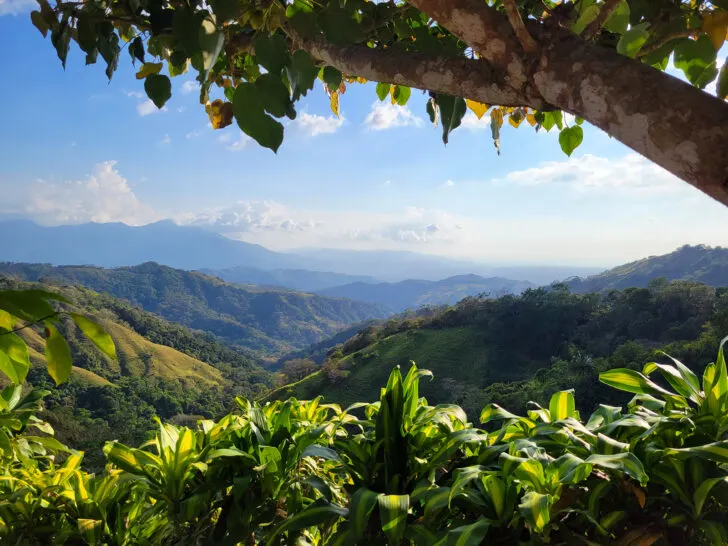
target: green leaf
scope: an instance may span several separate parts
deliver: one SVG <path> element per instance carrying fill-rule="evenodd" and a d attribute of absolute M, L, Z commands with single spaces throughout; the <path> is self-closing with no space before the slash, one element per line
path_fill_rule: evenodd
<path fill-rule="evenodd" d="M 45 38 L 50 27 L 43 17 L 39 11 L 35 10 L 31 12 L 31 21 L 34 26 L 40 31 L 44 38 Z"/>
<path fill-rule="evenodd" d="M 709 386 L 704 385 L 707 407 L 714 415 L 719 416 L 725 413 L 726 402 L 728 399 L 728 373 L 723 348 L 728 338 L 728 336 L 721 341 L 714 367 L 715 372 Z"/>
<path fill-rule="evenodd" d="M 634 25 L 622 35 L 619 41 L 618 41 L 616 49 L 619 54 L 632 58 L 634 58 L 648 39 L 650 35 L 648 28 L 651 23 L 639 23 L 641 24 Z"/>
<path fill-rule="evenodd" d="M 49 375 L 53 378 L 57 385 L 66 381 L 70 376 L 72 369 L 72 362 L 70 350 L 64 338 L 52 324 L 46 324 L 46 342 L 45 353 Z"/>
<path fill-rule="evenodd" d="M 713 521 L 705 519 L 699 522 L 699 527 L 705 534 L 710 542 L 711 546 L 723 546 L 728 543 L 728 530 L 722 522 Z"/>
<path fill-rule="evenodd" d="M 129 51 L 132 61 L 136 59 L 143 63 L 145 62 L 145 53 L 143 43 L 141 37 L 137 36 L 129 45 Z"/>
<path fill-rule="evenodd" d="M 261 145 L 276 152 L 283 140 L 283 126 L 265 113 L 263 102 L 255 85 L 245 82 L 237 86 L 233 99 L 233 112 L 237 122 L 242 131 L 255 140 Z"/>
<path fill-rule="evenodd" d="M 552 495 L 538 493 L 534 491 L 530 491 L 523 496 L 519 509 L 531 529 L 537 533 L 543 530 L 550 520 L 550 511 L 553 500 Z"/>
<path fill-rule="evenodd" d="M 436 100 L 439 110 L 443 133 L 442 138 L 444 143 L 447 144 L 449 139 L 449 134 L 455 129 L 460 126 L 462 118 L 465 114 L 467 109 L 465 100 L 461 98 L 443 94 L 436 94 Z"/>
<path fill-rule="evenodd" d="M 728 58 L 727 58 L 721 69 L 718 79 L 716 91 L 716 96 L 722 100 L 728 99 Z"/>
<path fill-rule="evenodd" d="M 486 518 L 482 518 L 477 521 L 469 525 L 460 526 L 450 530 L 442 539 L 435 544 L 435 546 L 477 546 L 484 543 L 487 534 L 492 522 Z"/>
<path fill-rule="evenodd" d="M 396 85 L 392 94 L 392 96 L 396 104 L 403 106 L 407 103 L 410 97 L 411 93 L 410 88 L 406 86 Z"/>
<path fill-rule="evenodd" d="M 622 0 L 606 22 L 604 28 L 610 32 L 618 34 L 623 34 L 627 29 L 630 17 L 630 8 L 627 0 Z"/>
<path fill-rule="evenodd" d="M 224 32 L 217 30 L 216 21 L 213 16 L 208 16 L 203 20 L 199 29 L 199 43 L 201 52 L 202 64 L 202 72 L 201 77 L 203 81 L 207 79 L 207 75 L 214 65 L 223 47 L 225 39 Z"/>
<path fill-rule="evenodd" d="M 555 470 L 559 482 L 565 484 L 577 484 L 589 477 L 593 466 L 582 459 L 570 453 L 566 453 L 549 464 L 548 470 Z"/>
<path fill-rule="evenodd" d="M 351 497 L 349 514 L 350 530 L 355 541 L 363 537 L 368 525 L 370 517 L 377 503 L 378 494 L 364 487 L 359 487 Z"/>
<path fill-rule="evenodd" d="M 171 96 L 171 81 L 166 75 L 154 74 L 145 78 L 144 88 L 149 98 L 155 105 L 159 109 L 161 109 Z"/>
<path fill-rule="evenodd" d="M 98 40 L 98 51 L 107 64 L 105 73 L 110 81 L 118 66 L 119 56 L 121 49 L 118 35 L 112 31 L 109 35 L 101 35 Z"/>
<path fill-rule="evenodd" d="M 562 150 L 567 156 L 571 156 L 572 152 L 583 142 L 583 130 L 580 126 L 576 125 L 571 127 L 567 127 L 562 130 L 559 135 L 559 142 Z"/>
<path fill-rule="evenodd" d="M 348 510 L 340 506 L 329 503 L 323 499 L 320 499 L 301 511 L 290 515 L 280 524 L 275 529 L 270 535 L 266 543 L 268 545 L 276 544 L 279 536 L 286 532 L 295 532 L 309 527 L 318 526 L 331 522 L 348 515 Z"/>
<path fill-rule="evenodd" d="M 595 0 L 582 0 L 579 3 L 579 15 L 574 23 L 571 27 L 572 32 L 578 35 L 582 33 L 586 28 L 598 15 L 600 11 L 600 6 L 596 4 Z"/>
<path fill-rule="evenodd" d="M 210 4 L 216 17 L 216 20 L 222 23 L 237 19 L 241 13 L 241 5 L 240 0 L 211 0 Z"/>
<path fill-rule="evenodd" d="M 386 495 L 382 494 L 377 498 L 382 529 L 391 544 L 397 544 L 402 540 L 407 524 L 407 517 L 409 509 L 409 495 Z"/>
<path fill-rule="evenodd" d="M 189 58 L 200 52 L 200 36 L 202 21 L 202 17 L 194 12 L 190 9 L 183 7 L 175 10 L 172 25 L 172 32 L 174 37 Z"/>
<path fill-rule="evenodd" d="M 264 105 L 265 110 L 274 116 L 281 117 L 285 115 L 292 109 L 292 105 L 288 89 L 284 84 L 279 77 L 271 73 L 267 73 L 262 75 L 255 81 L 255 85 L 259 92 L 259 95 Z"/>
<path fill-rule="evenodd" d="M 305 96 L 309 90 L 313 89 L 318 74 L 318 70 L 310 54 L 303 50 L 297 50 L 292 56 L 291 64 L 287 67 L 288 77 L 290 83 L 292 87 L 292 101 L 298 100 L 301 96 Z"/>
<path fill-rule="evenodd" d="M 563 127 L 563 116 L 562 112 L 557 110 L 558 111 L 543 112 L 543 117 L 541 124 L 548 133 L 556 125 L 560 131 Z"/>
<path fill-rule="evenodd" d="M 716 51 L 710 39 L 707 35 L 703 34 L 697 40 L 687 39 L 682 40 L 674 47 L 674 61 L 675 67 L 683 71 L 688 80 L 694 85 L 702 89 L 716 77 L 718 73 L 716 62 Z"/>
<path fill-rule="evenodd" d="M 0 329 L 10 330 L 14 327 L 15 321 L 15 317 L 8 312 L 4 310 L 0 309 Z"/>
<path fill-rule="evenodd" d="M 694 512 L 696 518 L 700 516 L 704 505 L 711 491 L 716 485 L 721 484 L 725 485 L 728 484 L 728 476 L 721 477 L 713 478 L 702 481 L 699 487 L 695 491 L 693 496 Z"/>
<path fill-rule="evenodd" d="M 363 38 L 363 33 L 362 26 L 357 19 L 357 11 L 352 7 L 355 3 L 351 2 L 344 4 L 338 2 L 327 2 L 325 8 L 318 13 L 318 22 L 325 35 L 327 40 L 335 45 L 347 45 L 356 43 Z"/>
<path fill-rule="evenodd" d="M 381 82 L 376 84 L 376 93 L 380 101 L 384 101 L 390 93 L 391 85 L 392 84 L 386 83 Z"/>
<path fill-rule="evenodd" d="M 41 290 L 4 290 L 0 292 L 0 308 L 10 314 L 27 321 L 34 322 L 48 318 L 56 313 L 48 300 L 56 300 L 68 303 L 68 300 L 54 293 Z"/>
<path fill-rule="evenodd" d="M 633 370 L 625 368 L 618 368 L 602 372 L 599 376 L 599 380 L 603 383 L 618 389 L 624 391 L 636 394 L 647 394 L 655 396 L 660 395 L 674 396 L 674 394 L 664 389 L 650 380 L 642 374 Z"/>
<path fill-rule="evenodd" d="M 340 459 L 338 453 L 332 449 L 319 444 L 313 444 L 304 449 L 300 457 L 319 457 L 328 460 L 339 461 Z"/>
<path fill-rule="evenodd" d="M 673 455 L 681 458 L 686 457 L 694 456 L 724 464 L 728 463 L 728 440 L 725 440 L 698 446 L 694 446 L 685 448 L 667 448 L 663 450 L 666 455 Z"/>
<path fill-rule="evenodd" d="M 645 365 L 642 372 L 644 375 L 648 376 L 656 370 L 660 371 L 662 375 L 674 390 L 680 395 L 690 399 L 697 403 L 700 401 L 700 396 L 699 383 L 697 377 L 688 369 L 682 365 L 690 375 L 686 377 L 678 367 L 652 362 Z"/>
<path fill-rule="evenodd" d="M 14 384 L 21 384 L 25 379 L 30 367 L 30 363 L 27 345 L 20 337 L 13 333 L 7 332 L 0 335 L 0 370 L 7 375 Z"/>
<path fill-rule="evenodd" d="M 80 314 L 74 313 L 69 313 L 76 325 L 80 328 L 84 335 L 92 341 L 96 347 L 109 357 L 113 359 L 117 359 L 116 349 L 113 341 L 110 335 L 97 323 Z"/>
<path fill-rule="evenodd" d="M 280 75 L 284 67 L 289 64 L 290 58 L 287 45 L 284 39 L 281 35 L 277 34 L 270 35 L 263 33 L 255 40 L 254 45 L 255 56 L 257 63 L 264 67 L 270 73 L 276 75 Z"/>
<path fill-rule="evenodd" d="M 340 85 L 343 80 L 343 76 L 341 72 L 337 69 L 330 66 L 325 66 L 322 71 L 322 79 L 326 84 L 330 91 L 337 91 Z"/>
<path fill-rule="evenodd" d="M 640 460 L 632 453 L 627 452 L 625 453 L 619 453 L 603 455 L 596 454 L 592 455 L 585 459 L 585 463 L 591 464 L 599 468 L 614 470 L 625 473 L 642 484 L 645 484 L 648 480 L 648 476 Z"/>
<path fill-rule="evenodd" d="M 170 77 L 175 77 L 183 74 L 187 72 L 188 68 L 188 60 L 187 56 L 185 52 L 181 50 L 175 50 L 170 56 L 168 63 L 168 69 Z"/>
<path fill-rule="evenodd" d="M 313 9 L 313 4 L 308 0 L 294 0 L 286 7 L 286 16 L 295 30 L 304 38 L 312 38 L 315 36 L 317 27 L 316 16 Z"/>
<path fill-rule="evenodd" d="M 571 417 L 576 418 L 577 415 L 575 407 L 575 401 L 573 391 L 573 390 L 560 391 L 553 394 L 550 400 L 549 410 L 552 421 L 562 420 Z"/>

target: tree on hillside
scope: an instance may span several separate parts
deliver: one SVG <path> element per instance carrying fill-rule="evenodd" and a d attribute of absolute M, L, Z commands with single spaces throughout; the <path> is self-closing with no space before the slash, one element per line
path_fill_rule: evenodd
<path fill-rule="evenodd" d="M 717 52 L 725 41 L 728 27 L 728 0 L 420 0 L 373 2 L 362 0 L 93 0 L 78 2 L 60 2 L 53 9 L 46 0 L 38 0 L 41 8 L 30 15 L 42 34 L 48 34 L 64 66 L 72 39 L 86 54 L 86 63 L 94 63 L 100 53 L 110 79 L 125 48 L 139 67 L 138 76 L 150 98 L 160 109 L 171 96 L 171 80 L 161 72 L 166 62 L 170 77 L 195 69 L 201 86 L 200 99 L 216 129 L 236 121 L 242 130 L 261 144 L 276 151 L 283 139 L 283 125 L 274 118 L 295 118 L 295 103 L 321 79 L 336 114 L 347 85 L 372 80 L 380 99 L 406 105 L 413 87 L 428 92 L 427 111 L 432 121 L 441 125 L 443 141 L 459 126 L 468 106 L 481 118 L 489 110 L 494 143 L 499 146 L 500 129 L 505 120 L 515 126 L 524 123 L 547 130 L 558 128 L 561 148 L 570 155 L 583 139 L 581 124 L 584 119 L 724 204 L 728 204 L 728 103 L 728 64 L 718 67 Z M 693 86 L 664 73 L 670 57 Z M 700 90 L 716 80 L 718 98 Z M 577 118 L 569 125 L 563 111 Z"/>

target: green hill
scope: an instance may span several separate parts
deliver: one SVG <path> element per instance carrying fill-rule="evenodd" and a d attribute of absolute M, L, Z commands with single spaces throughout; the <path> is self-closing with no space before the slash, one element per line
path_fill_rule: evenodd
<path fill-rule="evenodd" d="M 652 280 L 663 278 L 669 280 L 690 280 L 717 287 L 728 287 L 728 248 L 686 245 L 671 253 L 659 256 L 653 256 L 619 266 L 589 277 L 572 279 L 567 282 L 573 291 L 583 293 L 633 287 L 646 287 Z"/>
<path fill-rule="evenodd" d="M 383 317 L 386 313 L 374 304 L 320 296 L 281 289 L 277 290 L 231 284 L 197 272 L 188 272 L 152 263 L 146 263 L 138 266 L 109 269 L 86 266 L 66 266 L 56 267 L 44 264 L 18 264 L 0 263 L 0 273 L 28 281 L 40 281 L 58 284 L 77 284 L 124 299 L 170 320 L 197 330 L 210 332 L 228 343 L 242 346 L 250 350 L 266 353 L 280 353 L 305 347 L 329 336 L 348 325 L 372 318 Z"/>
<path fill-rule="evenodd" d="M 328 401 L 348 404 L 358 400 L 376 398 L 379 389 L 394 366 L 406 368 L 411 360 L 435 373 L 435 381 L 422 383 L 421 392 L 432 403 L 458 403 L 474 417 L 486 403 L 498 402 L 514 410 L 525 410 L 527 400 L 546 402 L 553 391 L 574 387 L 578 392 L 577 398 L 586 410 L 596 403 L 603 388 L 597 381 L 599 371 L 619 366 L 638 368 L 655 356 L 655 349 L 666 348 L 698 370 L 708 362 L 720 337 L 728 332 L 728 290 L 685 281 L 677 281 L 647 289 L 632 289 L 604 294 L 573 294 L 563 285 L 550 289 L 532 289 L 519 296 L 506 296 L 496 299 L 467 298 L 458 304 L 430 317 L 412 317 L 369 326 L 341 345 L 332 348 L 321 370 L 297 383 L 283 387 L 270 394 L 271 398 L 295 397 L 305 399 L 323 394 Z"/>

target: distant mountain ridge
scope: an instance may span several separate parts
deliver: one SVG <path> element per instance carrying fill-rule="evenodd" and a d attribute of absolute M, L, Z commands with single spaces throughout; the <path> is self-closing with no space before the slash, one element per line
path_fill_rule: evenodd
<path fill-rule="evenodd" d="M 660 277 L 670 280 L 687 280 L 699 282 L 716 287 L 728 287 L 728 248 L 701 245 L 695 246 L 685 245 L 668 254 L 650 257 L 628 263 L 589 277 L 571 279 L 566 282 L 572 291 L 582 293 L 634 287 L 639 288 L 646 287 L 651 280 Z"/>
<path fill-rule="evenodd" d="M 210 332 L 227 342 L 267 354 L 284 352 L 302 348 L 326 338 L 349 325 L 373 318 L 385 317 L 386 311 L 374 304 L 280 289 L 274 290 L 231 284 L 201 273 L 185 271 L 153 263 L 146 263 L 138 266 L 107 269 L 89 266 L 66 266 L 56 267 L 45 264 L 21 264 L 1 263 L 0 273 L 28 281 L 50 281 L 56 283 L 77 284 L 124 299 L 167 319 L 194 329 Z"/>
<path fill-rule="evenodd" d="M 266 271 L 258 268 L 245 266 L 239 266 L 220 270 L 208 269 L 200 269 L 202 273 L 217 277 L 227 282 L 239 284 L 250 284 L 264 286 L 281 287 L 308 292 L 313 292 L 354 282 L 375 283 L 379 282 L 375 277 L 360 275 L 350 275 L 338 273 L 306 270 L 302 269 L 278 269 Z"/>
<path fill-rule="evenodd" d="M 527 281 L 520 281 L 498 277 L 485 278 L 478 275 L 470 274 L 453 276 L 439 281 L 409 280 L 393 283 L 370 284 L 358 282 L 318 291 L 319 294 L 334 297 L 345 297 L 349 299 L 374 303 L 385 307 L 393 312 L 397 312 L 427 305 L 453 305 L 465 297 L 485 294 L 496 296 L 507 294 L 517 294 L 535 286 Z"/>

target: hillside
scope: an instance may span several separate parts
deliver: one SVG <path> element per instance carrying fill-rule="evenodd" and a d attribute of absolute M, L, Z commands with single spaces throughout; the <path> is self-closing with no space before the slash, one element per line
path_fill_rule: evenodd
<path fill-rule="evenodd" d="M 659 278 L 670 280 L 690 280 L 717 287 L 728 287 L 728 248 L 686 245 L 666 255 L 653 256 L 619 266 L 595 275 L 584 278 L 571 279 L 567 282 L 573 291 L 583 293 L 633 287 L 646 287 L 651 280 Z"/>
<path fill-rule="evenodd" d="M 373 304 L 290 291 L 265 289 L 259 287 L 234 285 L 200 273 L 183 271 L 152 263 L 137 266 L 106 269 L 88 266 L 64 266 L 58 267 L 42 264 L 6 264 L 0 264 L 0 273 L 31 281 L 77 284 L 127 300 L 147 310 L 194 329 L 212 333 L 228 343 L 242 346 L 250 350 L 271 353 L 285 352 L 313 344 L 349 325 L 385 315 L 385 311 Z"/>
<path fill-rule="evenodd" d="M 438 281 L 408 280 L 395 283 L 385 283 L 369 284 L 358 282 L 318 291 L 319 294 L 332 297 L 341 297 L 378 304 L 394 312 L 430 305 L 453 305 L 465 297 L 483 294 L 498 296 L 510 293 L 519 293 L 533 285 L 526 281 L 519 281 L 497 277 L 487 278 L 476 275 L 458 275 Z"/>
<path fill-rule="evenodd" d="M 374 398 L 393 367 L 399 365 L 406 369 L 411 361 L 435 373 L 435 381 L 422 383 L 421 392 L 432 403 L 458 403 L 473 416 L 488 402 L 502 403 L 513 410 L 524 410 L 527 400 L 547 401 L 551 393 L 562 388 L 575 388 L 585 411 L 598 399 L 602 388 L 596 380 L 599 371 L 620 366 L 639 368 L 654 356 L 654 349 L 666 347 L 696 369 L 702 369 L 720 338 L 728 332 L 728 291 L 686 281 L 678 281 L 650 289 L 630 289 L 605 295 L 593 294 L 574 294 L 565 289 L 531 289 L 518 296 L 509 295 L 496 299 L 469 298 L 431 317 L 416 317 L 369 326 L 329 353 L 329 359 L 319 371 L 299 382 L 282 388 L 269 395 L 274 398 L 294 396 L 302 400 L 323 394 L 328 401 L 347 404 L 357 400 Z"/>
<path fill-rule="evenodd" d="M 217 277 L 227 282 L 239 284 L 251 284 L 263 286 L 280 287 L 307 292 L 314 292 L 328 288 L 356 282 L 371 283 L 376 283 L 377 279 L 373 277 L 360 275 L 349 275 L 331 272 L 313 271 L 302 269 L 279 269 L 267 271 L 259 268 L 246 266 L 239 266 L 220 270 L 208 269 L 200 269 L 201 273 Z"/>

